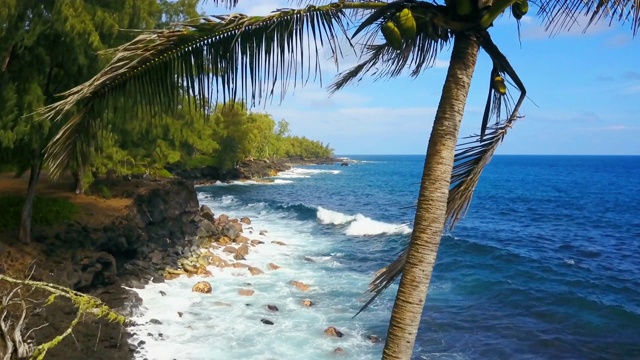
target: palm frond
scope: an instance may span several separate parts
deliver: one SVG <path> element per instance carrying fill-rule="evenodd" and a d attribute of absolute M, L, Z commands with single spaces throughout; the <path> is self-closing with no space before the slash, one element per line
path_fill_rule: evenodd
<path fill-rule="evenodd" d="M 342 4 L 337 3 L 318 7 L 311 5 L 299 10 L 285 9 L 267 16 L 247 16 L 238 14 L 203 18 L 198 24 L 183 24 L 171 29 L 146 33 L 115 50 L 113 59 L 104 70 L 87 82 L 62 94 L 64 99 L 39 111 L 39 117 L 58 121 L 75 107 L 83 109 L 69 120 L 47 148 L 46 161 L 54 173 L 58 173 L 65 167 L 74 142 L 91 139 L 104 123 L 111 120 L 106 116 L 119 108 L 134 109 L 141 115 L 152 116 L 154 109 L 176 110 L 179 93 L 174 84 L 178 83 L 183 91 L 195 98 L 204 107 L 209 100 L 229 101 L 239 98 L 247 99 L 254 103 L 273 98 L 278 82 L 281 96 L 291 87 L 306 82 L 311 74 L 320 75 L 320 48 L 327 47 L 335 58 L 340 50 L 335 38 L 346 31 L 344 22 L 346 18 Z"/>
<path fill-rule="evenodd" d="M 640 0 L 535 0 L 531 2 L 538 6 L 538 15 L 542 20 L 546 30 L 553 34 L 570 29 L 574 26 L 582 26 L 586 29 L 590 26 L 598 22 L 608 20 L 610 24 L 615 21 L 622 23 L 630 23 L 634 35 L 637 34 L 640 23 Z M 587 24 L 581 24 L 577 21 L 582 17 L 588 17 Z"/>
<path fill-rule="evenodd" d="M 487 131 L 481 139 L 480 134 L 471 136 L 457 146 L 451 180 L 452 185 L 449 191 L 446 214 L 446 229 L 451 230 L 467 210 L 480 175 L 509 130 L 518 118 L 514 117 L 488 127 Z M 354 317 L 364 310 L 401 275 L 405 265 L 408 246 L 392 263 L 376 273 L 367 291 L 371 296 Z"/>

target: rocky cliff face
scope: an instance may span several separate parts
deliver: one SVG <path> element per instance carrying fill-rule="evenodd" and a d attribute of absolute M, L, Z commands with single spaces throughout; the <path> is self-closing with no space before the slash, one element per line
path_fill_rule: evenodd
<path fill-rule="evenodd" d="M 190 182 L 182 180 L 154 183 L 144 187 L 139 193 L 135 195 L 126 215 L 116 218 L 110 223 L 100 228 L 91 228 L 78 223 L 69 224 L 65 229 L 55 234 L 56 240 L 77 246 L 70 261 L 64 261 L 57 272 L 51 274 L 54 281 L 78 290 L 88 290 L 105 285 L 116 283 L 119 279 L 126 284 L 134 286 L 153 280 L 162 281 L 162 275 L 152 266 L 159 257 L 158 253 L 175 252 L 177 248 L 186 246 L 189 238 L 196 235 L 198 228 L 195 219 L 199 209 L 196 191 Z M 176 259 L 181 254 L 167 254 L 161 257 L 171 265 L 171 259 Z M 60 245 L 51 244 L 53 250 Z"/>

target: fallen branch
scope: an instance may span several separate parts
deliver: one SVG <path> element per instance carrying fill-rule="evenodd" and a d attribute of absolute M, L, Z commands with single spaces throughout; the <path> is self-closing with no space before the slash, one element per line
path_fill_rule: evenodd
<path fill-rule="evenodd" d="M 0 274 L 0 279 L 17 285 L 8 295 L 3 297 L 0 319 L 0 329 L 1 333 L 0 339 L 4 342 L 1 355 L 3 360 L 10 360 L 13 354 L 20 358 L 43 359 L 47 351 L 59 344 L 65 337 L 72 333 L 73 329 L 77 324 L 82 316 L 88 313 L 100 318 L 105 318 L 111 322 L 125 323 L 126 318 L 112 310 L 97 298 L 56 284 L 29 280 L 22 280 L 13 278 Z M 77 309 L 76 316 L 67 329 L 61 334 L 48 342 L 36 347 L 32 341 L 26 340 L 33 331 L 42 328 L 45 324 L 30 330 L 24 334 L 24 324 L 27 312 L 27 305 L 19 290 L 24 286 L 42 290 L 51 294 L 45 302 L 45 306 L 51 304 L 58 295 L 70 299 Z M 8 306 L 15 304 L 21 305 L 22 312 L 19 321 L 15 322 L 7 315 L 9 311 Z M 19 299 L 13 299 L 16 293 L 20 294 Z"/>

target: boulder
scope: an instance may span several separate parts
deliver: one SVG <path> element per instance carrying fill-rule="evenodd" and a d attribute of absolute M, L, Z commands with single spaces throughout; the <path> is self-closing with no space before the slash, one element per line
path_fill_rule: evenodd
<path fill-rule="evenodd" d="M 201 205 L 200 210 L 200 215 L 204 218 L 212 223 L 216 222 L 215 221 L 215 219 L 213 211 L 206 205 Z"/>
<path fill-rule="evenodd" d="M 270 311 L 276 312 L 280 310 L 279 309 L 276 305 L 269 304 L 265 306 L 267 307 L 266 308 Z"/>
<path fill-rule="evenodd" d="M 224 246 L 231 244 L 233 241 L 229 237 L 223 236 L 219 238 L 217 242 L 221 245 Z"/>
<path fill-rule="evenodd" d="M 212 292 L 212 288 L 211 284 L 205 281 L 200 281 L 195 284 L 192 288 L 192 292 L 197 292 L 205 294 L 209 294 Z"/>
<path fill-rule="evenodd" d="M 232 264 L 233 268 L 249 268 L 250 266 L 246 264 L 240 262 L 236 262 Z"/>
<path fill-rule="evenodd" d="M 290 284 L 300 290 L 305 292 L 309 289 L 309 285 L 303 283 L 298 281 L 291 281 Z"/>
<path fill-rule="evenodd" d="M 288 245 L 287 244 L 281 241 L 273 241 L 270 243 L 274 244 L 284 246 Z"/>
<path fill-rule="evenodd" d="M 247 259 L 242 255 L 238 253 L 237 253 L 233 255 L 234 260 L 238 261 L 245 260 Z"/>
<path fill-rule="evenodd" d="M 248 248 L 247 244 L 242 244 L 241 246 L 237 248 L 236 253 L 239 255 L 244 256 L 248 255 L 249 251 L 249 246 Z"/>
<path fill-rule="evenodd" d="M 309 299 L 303 299 L 302 302 L 303 306 L 308 307 L 310 307 L 314 305 L 314 303 Z"/>
<path fill-rule="evenodd" d="M 223 252 L 231 254 L 236 254 L 238 250 L 237 249 L 236 247 L 230 246 L 226 246 L 223 248 Z"/>
<path fill-rule="evenodd" d="M 240 220 L 240 222 L 245 224 L 249 225 L 251 224 L 251 220 L 247 217 L 242 217 Z"/>
<path fill-rule="evenodd" d="M 198 228 L 196 232 L 196 235 L 200 237 L 205 237 L 214 236 L 218 234 L 218 229 L 214 226 L 212 222 L 204 218 L 201 218 L 197 223 Z"/>
<path fill-rule="evenodd" d="M 228 223 L 222 227 L 222 234 L 225 236 L 229 237 L 230 239 L 234 239 L 238 237 L 238 236 L 242 230 L 242 226 L 238 223 Z"/>
<path fill-rule="evenodd" d="M 172 280 L 177 278 L 181 275 L 177 274 L 168 273 L 164 274 L 164 279 L 167 280 Z"/>
<path fill-rule="evenodd" d="M 333 326 L 331 326 L 324 330 L 324 334 L 328 335 L 329 336 L 336 337 L 340 338 L 344 336 L 344 334 L 338 330 L 338 329 Z"/>
<path fill-rule="evenodd" d="M 271 321 L 267 319 L 261 319 L 261 322 L 264 324 L 269 325 L 273 325 L 275 324 Z"/>
<path fill-rule="evenodd" d="M 250 241 L 252 246 L 255 246 L 259 245 L 264 244 L 264 242 L 259 240 L 252 240 Z"/>
<path fill-rule="evenodd" d="M 235 243 L 242 244 L 248 244 L 250 240 L 246 237 L 241 235 L 238 235 L 234 241 Z"/>
<path fill-rule="evenodd" d="M 273 263 L 269 263 L 268 266 L 269 269 L 272 270 L 276 270 L 281 268 L 280 266 Z"/>
<path fill-rule="evenodd" d="M 209 258 L 209 260 L 210 264 L 217 267 L 224 267 L 228 266 L 228 262 L 225 260 L 216 255 L 214 255 Z"/>
<path fill-rule="evenodd" d="M 221 227 L 225 225 L 229 222 L 229 218 L 228 215 L 224 214 L 222 214 L 218 217 L 217 222 L 220 227 Z"/>
<path fill-rule="evenodd" d="M 248 269 L 252 276 L 260 275 L 264 273 L 263 271 L 258 268 L 250 266 L 249 267 Z"/>
<path fill-rule="evenodd" d="M 158 251 L 154 251 L 148 255 L 152 263 L 154 264 L 158 264 L 162 263 L 163 257 L 162 253 Z"/>
<path fill-rule="evenodd" d="M 239 295 L 244 296 L 252 296 L 255 292 L 254 290 L 248 289 L 239 289 L 238 292 Z"/>

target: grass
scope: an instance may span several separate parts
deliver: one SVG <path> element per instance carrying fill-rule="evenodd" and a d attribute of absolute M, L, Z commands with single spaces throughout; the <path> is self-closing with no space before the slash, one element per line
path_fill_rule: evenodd
<path fill-rule="evenodd" d="M 32 220 L 34 225 L 49 226 L 72 220 L 78 212 L 78 208 L 67 199 L 63 198 L 36 197 L 33 208 Z M 22 208 L 25 200 L 24 196 L 4 195 L 0 197 L 0 231 L 17 229 L 19 227 Z"/>

